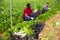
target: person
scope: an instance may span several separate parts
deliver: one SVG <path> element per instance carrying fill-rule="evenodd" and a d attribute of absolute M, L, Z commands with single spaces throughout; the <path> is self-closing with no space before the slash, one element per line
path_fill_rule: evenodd
<path fill-rule="evenodd" d="M 28 3 L 26 8 L 24 10 L 23 16 L 23 20 L 28 21 L 32 19 L 34 19 L 34 17 L 31 17 L 32 11 L 31 5 L 32 4 Z"/>
<path fill-rule="evenodd" d="M 42 14 L 46 12 L 47 10 L 48 12 L 49 5 L 48 1 L 43 7 L 42 12 Z"/>

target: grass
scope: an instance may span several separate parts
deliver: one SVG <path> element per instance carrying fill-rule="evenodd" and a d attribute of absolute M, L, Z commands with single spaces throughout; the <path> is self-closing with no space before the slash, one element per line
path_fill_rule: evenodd
<path fill-rule="evenodd" d="M 36 0 L 36 5 L 38 10 L 42 10 L 42 6 L 47 2 L 49 2 L 50 3 L 50 6 L 49 7 L 52 9 L 45 13 L 45 14 L 41 15 L 40 16 L 36 18 L 36 20 L 32 20 L 28 22 L 28 21 L 23 21 L 22 16 L 23 15 L 23 11 L 26 6 L 27 3 L 31 3 L 32 9 L 34 10 L 35 7 L 35 5 L 34 5 L 34 0 L 25 0 L 23 1 L 23 0 L 12 0 L 12 13 L 13 14 L 12 17 L 13 17 L 13 20 L 12 21 L 13 21 L 13 27 L 11 29 L 14 30 L 14 32 L 17 32 L 18 30 L 17 29 L 19 27 L 23 28 L 21 30 L 24 29 L 24 30 L 27 33 L 27 35 L 31 35 L 33 33 L 33 30 L 31 30 L 31 26 L 37 22 L 42 22 L 47 20 L 55 14 L 57 10 L 60 9 L 56 7 L 56 0 L 49 0 L 47 1 L 47 0 L 45 0 L 43 1 L 43 0 Z M 5 21 L 1 22 L 0 26 L 3 29 L 3 32 L 1 32 L 6 35 L 9 34 L 9 31 L 10 31 L 10 3 L 9 3 L 9 0 L 5 0 L 5 9 L 4 9 L 4 14 L 1 14 L 1 16 L 2 16 L 1 19 L 4 19 Z M 6 29 L 8 29 L 8 31 Z M 29 32 L 27 30 L 29 30 Z M 8 37 L 9 35 L 7 36 Z M 2 17 L 4 17 L 2 18 Z M 4 16 L 3 16 L 4 15 Z M 25 30 L 26 29 L 26 30 Z"/>

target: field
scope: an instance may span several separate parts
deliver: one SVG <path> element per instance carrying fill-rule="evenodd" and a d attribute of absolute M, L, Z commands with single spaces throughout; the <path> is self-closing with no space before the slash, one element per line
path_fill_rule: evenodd
<path fill-rule="evenodd" d="M 31 3 L 32 8 L 34 11 L 35 7 L 34 0 L 12 0 L 12 24 L 13 26 L 11 28 L 10 23 L 10 1 L 8 0 L 1 0 L 0 5 L 0 14 L 1 12 L 0 17 L 0 36 L 1 34 L 0 40 L 5 40 L 3 39 L 8 40 L 9 36 L 10 38 L 9 31 L 13 30 L 14 32 L 18 32 L 18 31 L 18 29 L 16 29 L 20 27 L 22 29 L 20 30 L 19 31 L 26 31 L 24 32 L 28 35 L 32 35 L 34 31 L 34 30 L 31 29 L 31 26 L 37 22 L 41 23 L 41 22 L 45 21 L 43 22 L 47 21 L 47 20 L 52 18 L 54 14 L 55 16 L 56 14 L 56 12 L 60 10 L 59 4 L 60 6 L 60 1 L 58 0 L 36 0 L 36 6 L 38 10 L 42 10 L 42 6 L 47 2 L 49 2 L 49 6 L 51 9 L 47 12 L 39 16 L 34 20 L 28 21 L 23 21 L 22 17 L 24 8 L 25 8 L 27 3 Z M 29 30 L 29 31 L 28 32 L 28 30 Z M 4 36 L 4 37 L 3 38 L 3 36 Z"/>

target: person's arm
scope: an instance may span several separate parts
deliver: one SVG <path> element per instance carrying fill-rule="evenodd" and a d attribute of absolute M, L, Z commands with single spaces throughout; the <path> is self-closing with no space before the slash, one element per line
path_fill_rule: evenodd
<path fill-rule="evenodd" d="M 29 17 L 26 12 L 25 16 L 31 19 L 35 19 L 33 17 Z"/>
<path fill-rule="evenodd" d="M 26 14 L 28 13 L 25 13 L 25 17 L 31 18 Z"/>
<path fill-rule="evenodd" d="M 24 9 L 24 13 L 25 17 L 31 18 L 27 15 L 27 10 L 26 12 L 27 9 Z"/>

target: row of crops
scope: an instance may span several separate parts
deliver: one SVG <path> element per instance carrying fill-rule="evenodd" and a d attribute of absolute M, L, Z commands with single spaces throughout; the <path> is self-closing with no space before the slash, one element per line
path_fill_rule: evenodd
<path fill-rule="evenodd" d="M 20 32 L 22 30 L 26 32 L 27 35 L 29 35 L 33 34 L 34 30 L 30 29 L 32 28 L 32 24 L 33 25 L 37 22 L 41 23 L 42 22 L 47 20 L 53 16 L 56 12 L 56 11 L 60 10 L 60 9 L 59 5 L 58 6 L 57 4 L 57 0 L 36 0 L 37 9 L 40 10 L 42 10 L 42 6 L 47 2 L 51 3 L 49 5 L 49 7 L 52 9 L 47 12 L 39 16 L 34 20 L 28 21 L 23 21 L 22 17 L 24 8 L 26 7 L 26 5 L 28 2 L 32 4 L 31 5 L 34 11 L 35 6 L 34 8 L 35 4 L 34 6 L 34 0 L 23 0 L 25 1 L 21 0 L 12 0 L 12 12 L 13 16 L 12 14 L 13 20 L 12 18 L 13 24 L 12 28 L 11 26 L 10 28 L 10 1 L 8 0 L 1 0 L 0 5 L 0 33 L 4 34 L 4 37 L 2 37 L 2 40 L 4 39 L 9 40 L 6 38 L 9 38 L 10 34 L 9 36 L 9 31 L 12 30 L 15 32 L 18 32 L 18 29 L 16 29 L 20 27 L 21 28 Z M 29 33 L 28 31 L 29 29 Z M 60 2 L 58 3 L 59 4 Z M 58 8 L 57 9 L 57 7 L 58 7 Z"/>

